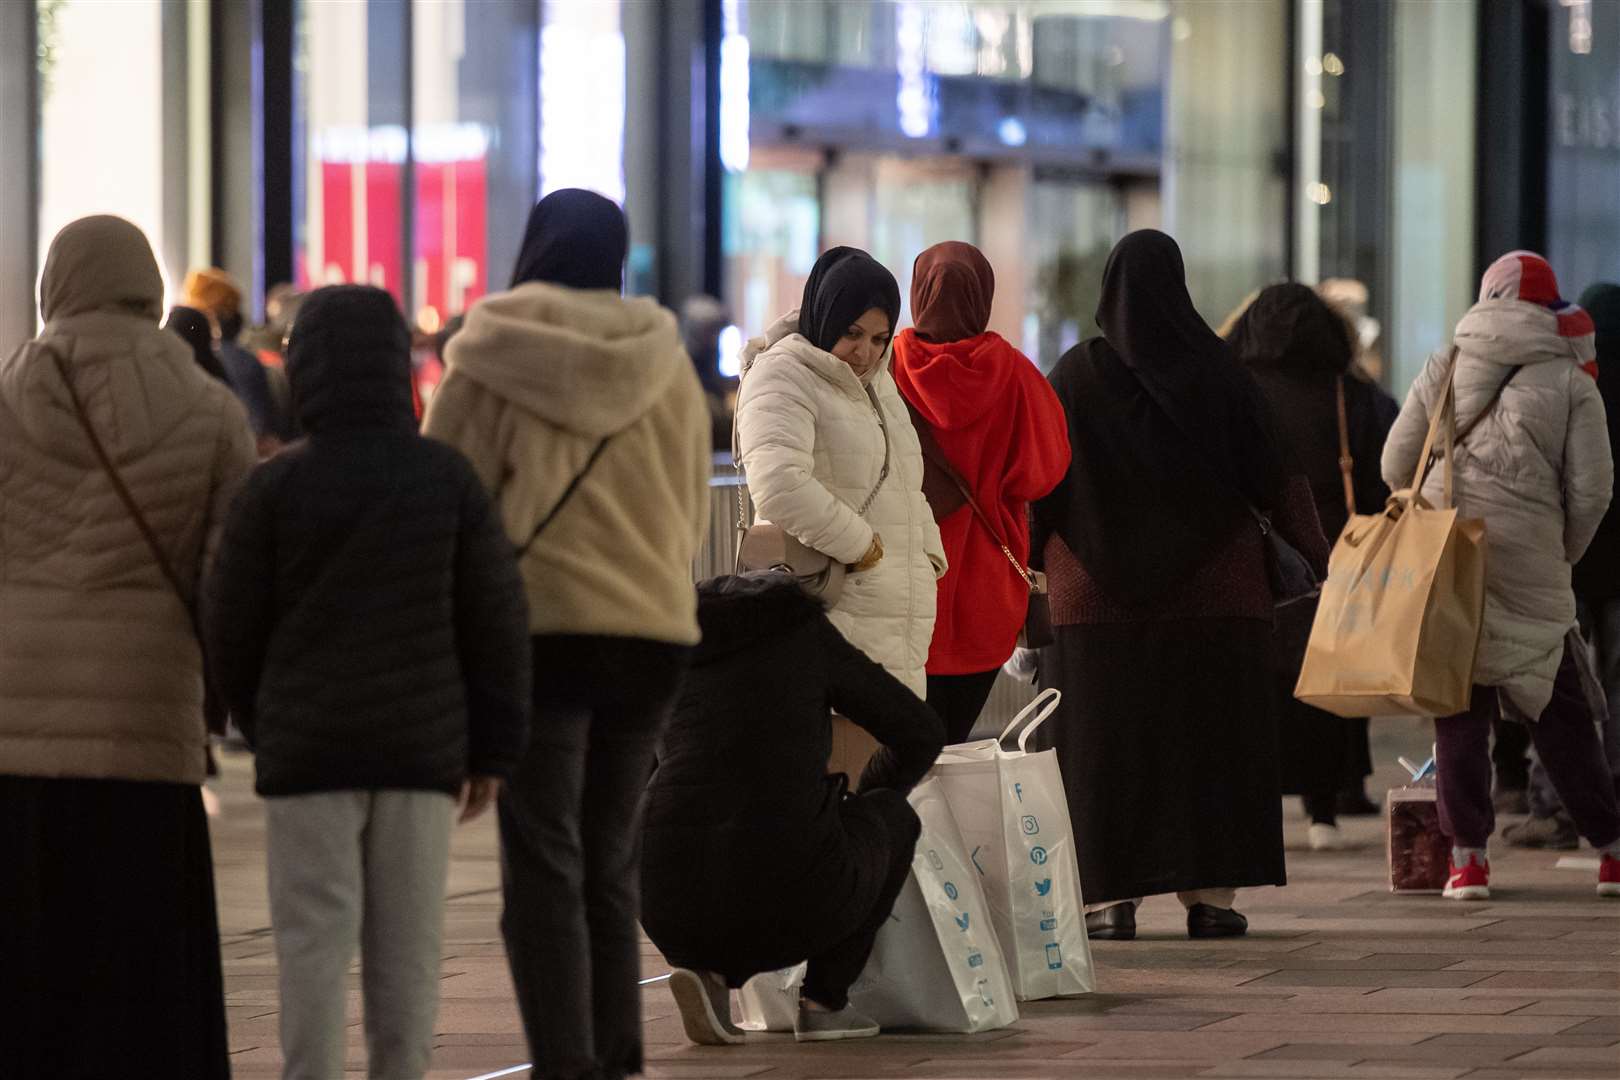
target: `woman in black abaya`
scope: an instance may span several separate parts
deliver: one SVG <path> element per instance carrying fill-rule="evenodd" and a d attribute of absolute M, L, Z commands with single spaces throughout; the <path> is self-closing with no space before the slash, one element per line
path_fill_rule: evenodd
<path fill-rule="evenodd" d="M 1150 229 L 1125 236 L 1108 260 L 1098 314 L 1102 334 L 1061 357 L 1050 379 L 1065 408 L 1074 460 L 1063 483 L 1036 507 L 1035 550 L 1044 554 L 1057 637 L 1050 681 L 1065 693 L 1059 720 L 1041 731 L 1060 754 L 1093 937 L 1134 938 L 1136 904 L 1146 896 L 1176 892 L 1188 910 L 1189 935 L 1214 938 L 1245 933 L 1247 921 L 1231 908 L 1238 887 L 1285 883 L 1274 708 L 1270 677 L 1271 596 L 1257 512 L 1265 515 L 1320 569 L 1328 553 L 1304 485 L 1286 484 L 1271 423 L 1254 382 L 1198 315 L 1187 292 L 1180 250 L 1170 237 Z"/>

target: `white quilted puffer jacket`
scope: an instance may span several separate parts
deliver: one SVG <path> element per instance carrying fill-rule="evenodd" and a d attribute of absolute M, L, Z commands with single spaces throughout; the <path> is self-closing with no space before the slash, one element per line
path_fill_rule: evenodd
<path fill-rule="evenodd" d="M 885 555 L 873 570 L 850 574 L 830 618 L 846 638 L 922 697 L 926 691 L 925 667 L 934 627 L 938 578 L 947 568 L 937 525 L 921 491 L 923 454 L 886 359 L 867 385 L 846 364 L 797 333 L 797 310 L 743 348 L 738 406 L 738 445 L 758 517 L 778 525 L 812 548 L 851 565 L 867 554 L 874 532 L 881 537 Z M 863 519 L 856 511 L 878 483 L 886 452 L 877 409 L 882 408 L 890 442 L 890 473 Z"/>
<path fill-rule="evenodd" d="M 1487 531 L 1487 586 L 1485 619 L 1475 675 L 1476 684 L 1501 687 L 1528 718 L 1538 718 L 1549 702 L 1567 631 L 1577 622 L 1570 570 L 1589 545 L 1610 502 L 1613 472 L 1604 406 L 1594 378 L 1583 370 L 1570 340 L 1559 336 L 1557 314 L 1538 304 L 1517 300 L 1479 302 L 1459 323 L 1454 340 L 1460 352 L 1456 375 L 1457 423 L 1460 429 L 1485 409 L 1512 368 L 1520 368 L 1494 408 L 1457 450 L 1455 501 L 1463 517 L 1484 518 Z M 1450 350 L 1435 353 L 1413 387 L 1386 444 L 1381 471 L 1393 491 L 1411 485 L 1433 408 L 1443 387 Z M 1424 483 L 1424 496 L 1441 506 L 1444 470 L 1438 462 Z"/>

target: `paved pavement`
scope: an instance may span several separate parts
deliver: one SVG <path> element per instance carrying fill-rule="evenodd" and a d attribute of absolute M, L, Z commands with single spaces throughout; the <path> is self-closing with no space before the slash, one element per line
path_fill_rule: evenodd
<path fill-rule="evenodd" d="M 1470 905 L 1387 893 L 1380 820 L 1358 819 L 1345 823 L 1359 848 L 1330 856 L 1307 852 L 1297 800 L 1288 800 L 1289 887 L 1241 894 L 1238 905 L 1252 920 L 1248 938 L 1222 942 L 1191 942 L 1178 905 L 1168 897 L 1151 900 L 1141 910 L 1137 942 L 1094 944 L 1100 992 L 1085 998 L 1028 1004 L 1014 1029 L 972 1037 L 892 1036 L 861 1042 L 800 1047 L 789 1038 L 771 1037 L 736 1048 L 696 1048 L 685 1042 L 668 991 L 655 982 L 643 999 L 650 1078 L 996 1078 L 1344 1078 L 1620 1080 L 1620 902 L 1595 898 L 1593 872 L 1556 869 L 1558 854 L 1493 850 L 1494 900 Z M 498 935 L 498 873 L 493 822 L 489 819 L 457 831 L 445 934 L 442 1003 L 432 1078 L 458 1080 L 491 1075 L 528 1061 Z M 249 759 L 227 758 L 221 788 L 225 814 L 213 824 L 234 1074 L 243 1078 L 279 1076 L 275 964 L 266 905 L 262 814 L 251 792 Z M 1415 724 L 1381 722 L 1374 757 L 1421 753 L 1424 738 Z M 358 1025 L 351 1028 L 350 1076 L 363 1076 L 363 1043 Z M 651 978 L 668 970 L 649 944 L 643 970 Z M 351 1022 L 359 1021 L 358 982 L 351 976 Z"/>

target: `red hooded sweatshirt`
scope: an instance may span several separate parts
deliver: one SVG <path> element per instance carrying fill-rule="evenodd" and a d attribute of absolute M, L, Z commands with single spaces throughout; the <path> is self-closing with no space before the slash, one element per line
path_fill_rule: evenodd
<path fill-rule="evenodd" d="M 994 331 L 945 344 L 925 341 L 911 328 L 895 337 L 893 371 L 901 393 L 933 434 L 939 448 L 1024 566 L 1029 555 L 1028 505 L 1052 491 L 1065 475 L 1070 461 L 1066 421 L 1060 401 L 1035 365 Z M 996 669 L 1011 656 L 1028 607 L 1028 586 L 969 507 L 965 505 L 938 522 L 950 570 L 939 583 L 937 622 L 927 665 L 929 675 L 971 674 Z"/>

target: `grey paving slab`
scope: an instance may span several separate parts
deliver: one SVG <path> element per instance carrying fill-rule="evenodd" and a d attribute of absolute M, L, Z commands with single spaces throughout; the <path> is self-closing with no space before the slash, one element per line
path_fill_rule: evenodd
<path fill-rule="evenodd" d="M 1497 900 L 1461 906 L 1430 897 L 1396 897 L 1386 891 L 1379 819 L 1349 819 L 1344 826 L 1361 848 L 1322 856 L 1303 849 L 1304 823 L 1293 800 L 1287 804 L 1290 886 L 1247 891 L 1238 901 L 1254 927 L 1249 937 L 1224 942 L 1190 941 L 1180 907 L 1171 898 L 1151 898 L 1140 911 L 1141 938 L 1133 943 L 1097 943 L 1098 994 L 1069 1000 L 1027 1003 L 1015 1028 L 976 1036 L 894 1035 L 863 1042 L 802 1047 L 787 1036 L 760 1037 L 736 1048 L 697 1048 L 686 1042 L 667 990 L 656 984 L 644 992 L 642 1011 L 649 1077 L 789 1080 L 890 1080 L 896 1078 L 1147 1080 L 1194 1076 L 1314 1078 L 1620 1080 L 1620 905 L 1597 902 L 1584 875 L 1555 870 L 1556 854 L 1492 849 Z M 527 1058 L 499 932 L 499 871 L 494 823 L 487 819 L 456 831 L 449 884 L 434 1067 L 428 1080 L 461 1080 L 522 1064 Z M 230 757 L 219 785 L 226 811 L 213 830 L 234 1075 L 243 1080 L 279 1076 L 279 996 L 265 893 L 262 810 L 251 792 L 246 758 Z M 359 983 L 351 974 L 347 1006 L 350 1049 L 347 1076 L 365 1076 Z M 1414 726 L 1408 745 L 1383 744 L 1379 761 L 1425 748 L 1428 738 Z M 668 970 L 653 945 L 643 943 L 642 967 L 648 977 Z"/>

